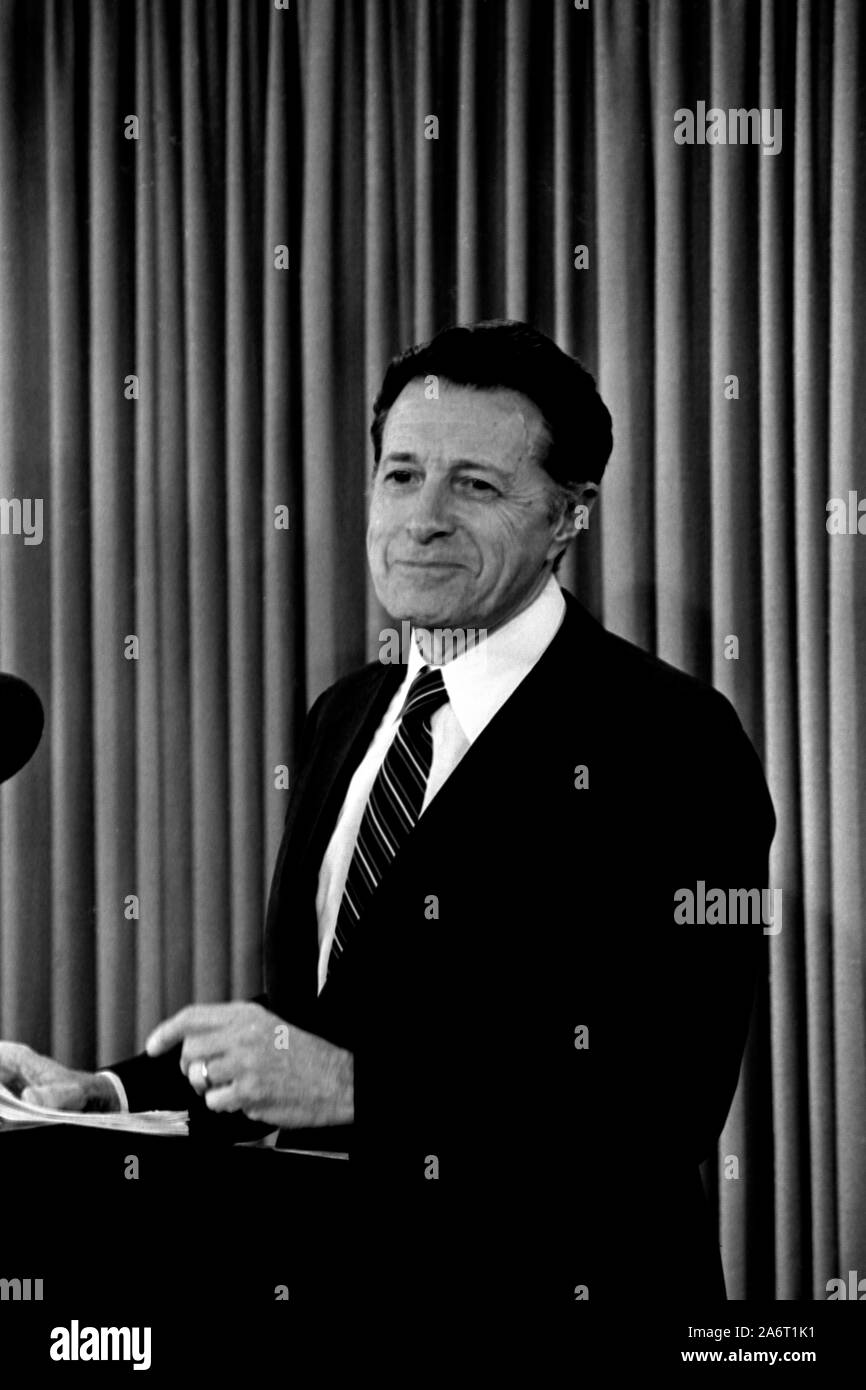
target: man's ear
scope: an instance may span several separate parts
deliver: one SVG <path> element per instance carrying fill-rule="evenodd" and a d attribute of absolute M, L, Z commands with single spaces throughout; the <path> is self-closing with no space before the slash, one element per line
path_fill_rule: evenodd
<path fill-rule="evenodd" d="M 598 494 L 599 486 L 594 481 L 574 485 L 570 490 L 569 502 L 564 508 L 552 538 L 552 545 L 561 546 L 571 541 L 579 532 L 588 528 L 589 516 Z"/>
<path fill-rule="evenodd" d="M 578 485 L 576 492 L 576 504 L 584 506 L 588 515 L 597 499 L 599 492 L 599 484 L 591 481 Z"/>

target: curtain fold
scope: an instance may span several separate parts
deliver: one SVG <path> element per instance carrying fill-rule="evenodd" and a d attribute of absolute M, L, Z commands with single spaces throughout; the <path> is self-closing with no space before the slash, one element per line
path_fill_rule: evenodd
<path fill-rule="evenodd" d="M 792 587 L 796 626 L 794 642 L 797 679 L 791 736 L 798 748 L 796 812 L 787 817 L 789 835 L 793 833 L 803 897 L 804 967 L 800 974 L 795 1006 L 806 1021 L 811 1239 L 803 1238 L 804 1249 L 811 1247 L 816 1291 L 823 1273 L 836 1267 L 838 1259 L 836 1152 L 837 1097 L 833 1079 L 833 1027 L 832 926 L 830 892 L 831 799 L 828 752 L 829 702 L 827 643 L 828 564 L 825 534 L 814 524 L 828 496 L 828 381 L 824 366 L 829 352 L 829 211 L 832 12 L 800 4 L 797 11 L 793 250 L 793 330 L 794 522 L 792 539 L 798 559 Z"/>
<path fill-rule="evenodd" d="M 387 618 L 370 587 L 364 557 L 370 406 L 389 356 L 454 320 L 528 318 L 595 371 L 614 420 L 615 447 L 597 512 L 561 571 L 564 582 L 614 630 L 720 688 L 733 703 L 764 761 L 778 814 L 770 886 L 782 889 L 783 929 L 766 939 L 768 957 L 737 1095 L 714 1161 L 705 1166 L 732 1298 L 825 1298 L 828 1279 L 866 1270 L 866 1110 L 864 665 L 866 657 L 866 540 L 827 532 L 827 501 L 866 493 L 863 461 L 866 269 L 858 245 L 866 207 L 862 162 L 866 28 L 857 0 L 613 0 L 578 11 L 570 0 L 304 0 L 280 10 L 269 0 L 4 0 L 0 23 L 0 524 L 0 665 L 34 684 L 48 712 L 43 743 L 30 765 L 0 792 L 0 1031 L 81 1067 L 135 1051 L 152 1025 L 188 1000 L 245 997 L 260 987 L 261 924 L 306 708 L 337 677 L 377 655 Z M 782 111 L 782 148 L 675 143 L 675 111 L 698 106 Z M 44 541 L 32 546 L 11 529 L 11 499 L 44 499 Z M 636 1136 L 635 1178 L 653 1198 L 642 1156 L 657 1137 Z"/>
<path fill-rule="evenodd" d="M 653 202 L 650 194 L 652 129 L 648 82 L 647 47 L 648 10 L 620 0 L 593 16 L 597 157 L 595 251 L 598 269 L 598 373 L 606 401 L 610 396 L 617 450 L 629 463 L 606 476 L 600 507 L 604 611 L 609 622 L 628 639 L 655 649 L 654 598 L 650 583 L 654 545 L 653 471 L 650 465 L 654 427 L 653 398 Z"/>
<path fill-rule="evenodd" d="M 844 1268 L 857 1268 L 866 1244 L 866 1204 L 863 1199 L 863 1175 L 866 1170 L 866 1088 L 862 1085 L 866 1060 L 866 1020 L 864 926 L 866 895 L 866 808 L 862 755 L 866 725 L 860 681 L 866 668 L 866 555 L 860 534 L 835 537 L 829 548 L 829 757 L 832 833 L 830 870 L 833 970 L 835 1092 L 837 1099 L 837 1206 L 840 1255 Z M 866 495 L 866 471 L 862 456 L 866 409 L 863 369 L 866 364 L 862 326 L 866 277 L 861 238 L 866 199 L 862 170 L 862 143 L 866 118 L 864 87 L 866 25 L 860 6 L 838 6 L 834 9 L 830 209 L 829 496 L 845 498 L 858 486 Z"/>
<path fill-rule="evenodd" d="M 48 366 L 50 435 L 47 449 L 50 470 L 48 523 L 54 533 L 51 557 L 50 591 L 45 612 L 64 617 L 50 624 L 50 685 L 38 687 L 46 705 L 46 739 L 50 740 L 50 839 L 47 862 L 40 864 L 51 890 L 39 913 L 21 932 L 45 932 L 44 944 L 34 952 L 51 1002 L 39 996 L 33 1001 L 41 1017 L 54 1019 L 52 1043 L 63 1056 L 84 1055 L 94 1046 L 94 1010 L 80 1005 L 95 989 L 95 937 L 90 916 L 94 901 L 94 762 L 93 692 L 88 635 L 92 628 L 92 599 L 86 579 L 91 548 L 88 451 L 87 360 L 79 350 L 79 326 L 86 322 L 87 288 L 81 210 L 86 198 L 81 183 L 82 156 L 76 137 L 81 101 L 76 80 L 77 63 L 84 57 L 72 7 L 55 0 L 45 11 L 45 146 L 46 316 L 44 345 Z M 53 519 L 59 514 L 67 523 L 54 532 Z M 21 989 L 24 982 L 13 975 L 14 987 Z M 49 949 L 52 968 L 44 970 Z M 86 922 L 88 931 L 75 930 Z"/>
<path fill-rule="evenodd" d="M 774 173 L 775 158 L 761 158 L 758 169 L 758 285 L 760 509 L 761 634 L 763 679 L 765 684 L 764 755 L 767 774 L 784 806 L 794 804 L 797 796 L 797 739 L 790 713 L 796 705 L 796 611 L 792 586 L 779 581 L 787 573 L 794 526 L 794 498 L 789 465 L 793 441 L 793 385 L 788 366 L 792 356 L 791 313 L 786 290 L 792 275 L 792 252 L 786 238 L 788 207 L 785 184 Z M 808 1223 L 809 1167 L 808 1116 L 795 1102 L 805 1078 L 807 1035 L 802 1025 L 803 903 L 797 828 L 786 818 L 778 827 L 774 851 L 774 873 L 785 887 L 784 926 L 799 944 L 778 954 L 771 977 L 772 1053 L 786 1060 L 786 1070 L 772 1090 L 775 1152 L 775 1261 L 779 1298 L 795 1297 L 800 1277 L 808 1288 L 809 1253 L 801 1238 L 802 1226 Z M 792 19 L 765 2 L 761 9 L 759 107 L 781 106 L 787 114 L 794 106 L 785 73 L 791 46 Z M 762 1195 L 768 1206 L 773 1196 L 768 1173 L 764 1174 Z"/>
<path fill-rule="evenodd" d="M 156 164 L 153 138 L 137 145 L 134 172 L 135 321 L 134 370 L 144 388 L 135 404 L 134 483 L 135 509 L 134 551 L 135 563 L 134 626 L 122 635 L 137 635 L 144 659 L 139 659 L 135 674 L 137 706 L 141 713 L 135 724 L 136 878 L 132 891 L 139 898 L 139 913 L 146 912 L 144 931 L 137 928 L 135 920 L 124 918 L 124 928 L 136 942 L 137 981 L 136 1014 L 128 1020 L 125 1036 L 100 1056 L 123 1055 L 164 1002 L 163 939 L 162 927 L 166 892 L 161 797 L 163 771 L 159 747 L 161 668 L 159 660 L 160 602 L 155 577 L 159 571 L 158 421 L 161 403 L 156 389 L 158 357 L 158 318 L 152 289 L 158 274 L 155 198 Z M 129 115 L 154 109 L 154 66 L 150 35 L 150 11 L 145 3 L 136 6 L 134 97 Z"/>

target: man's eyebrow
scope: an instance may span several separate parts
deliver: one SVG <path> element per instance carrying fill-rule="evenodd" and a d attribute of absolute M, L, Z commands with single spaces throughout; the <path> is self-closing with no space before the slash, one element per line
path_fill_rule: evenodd
<path fill-rule="evenodd" d="M 468 467 L 489 472 L 499 477 L 504 481 L 510 479 L 512 475 L 506 470 L 489 461 L 463 458 L 454 461 L 451 467 L 456 468 Z"/>

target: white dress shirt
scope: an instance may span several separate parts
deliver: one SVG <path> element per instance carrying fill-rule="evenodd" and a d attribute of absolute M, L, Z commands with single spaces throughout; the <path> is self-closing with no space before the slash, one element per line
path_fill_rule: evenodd
<path fill-rule="evenodd" d="M 538 661 L 557 632 L 565 611 L 565 600 L 553 574 L 542 591 L 528 607 L 481 642 L 442 665 L 442 674 L 449 700 L 435 711 L 430 722 L 433 748 L 431 768 L 421 812 L 422 815 L 474 741 Z M 412 681 L 425 664 L 413 631 L 405 676 L 352 779 L 320 868 L 316 904 L 319 937 L 318 990 L 323 988 L 338 915 L 355 844 L 371 789 L 399 725 L 399 716 Z"/>

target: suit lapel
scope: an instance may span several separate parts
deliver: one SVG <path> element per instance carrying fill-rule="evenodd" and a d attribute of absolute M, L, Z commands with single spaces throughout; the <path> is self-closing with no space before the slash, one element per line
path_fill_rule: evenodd
<path fill-rule="evenodd" d="M 518 765 L 523 788 L 540 787 L 561 780 L 574 762 L 569 762 L 572 746 L 563 746 L 563 729 L 575 729 L 575 750 L 591 729 L 589 711 L 594 702 L 594 683 L 598 668 L 594 639 L 602 631 L 568 594 L 569 605 L 561 627 L 540 659 L 472 744 L 425 811 L 415 831 L 441 838 L 444 826 L 457 817 L 471 819 L 481 811 L 489 816 L 500 792 L 507 797 Z"/>
<path fill-rule="evenodd" d="M 605 630 L 567 593 L 567 610 L 560 629 L 541 658 L 476 739 L 430 803 L 408 840 L 401 846 L 369 906 L 360 930 L 351 934 L 336 980 L 351 975 L 350 960 L 375 921 L 378 894 L 387 890 L 388 882 L 404 873 L 408 862 L 441 859 L 445 846 L 459 842 L 463 827 L 485 823 L 499 810 L 517 813 L 511 793 L 515 766 L 520 765 L 521 800 L 544 797 L 560 782 L 564 792 L 573 786 L 573 767 L 598 731 L 597 679 L 602 661 L 601 649 Z M 357 735 L 361 751 L 351 764 L 354 771 L 377 724 Z M 349 779 L 336 788 L 343 793 L 327 823 L 332 831 Z M 563 729 L 574 730 L 574 742 L 564 746 Z M 330 977 L 322 996 L 332 989 Z"/>
<path fill-rule="evenodd" d="M 303 870 L 312 867 L 318 877 L 322 859 L 346 796 L 351 779 L 366 753 L 391 701 L 405 676 L 405 666 L 385 665 L 371 670 L 369 684 L 360 694 L 353 690 L 351 700 L 330 714 L 326 739 L 311 770 L 311 799 L 298 851 L 298 861 Z"/>
<path fill-rule="evenodd" d="M 341 701 L 339 692 L 327 707 L 326 723 L 314 738 L 310 754 L 301 767 L 275 870 L 269 903 L 265 951 L 268 991 L 287 1017 L 291 1016 L 299 1026 L 311 1026 L 317 1006 L 318 929 L 315 904 L 320 866 L 351 779 L 404 675 L 401 666 L 370 666 Z"/>

